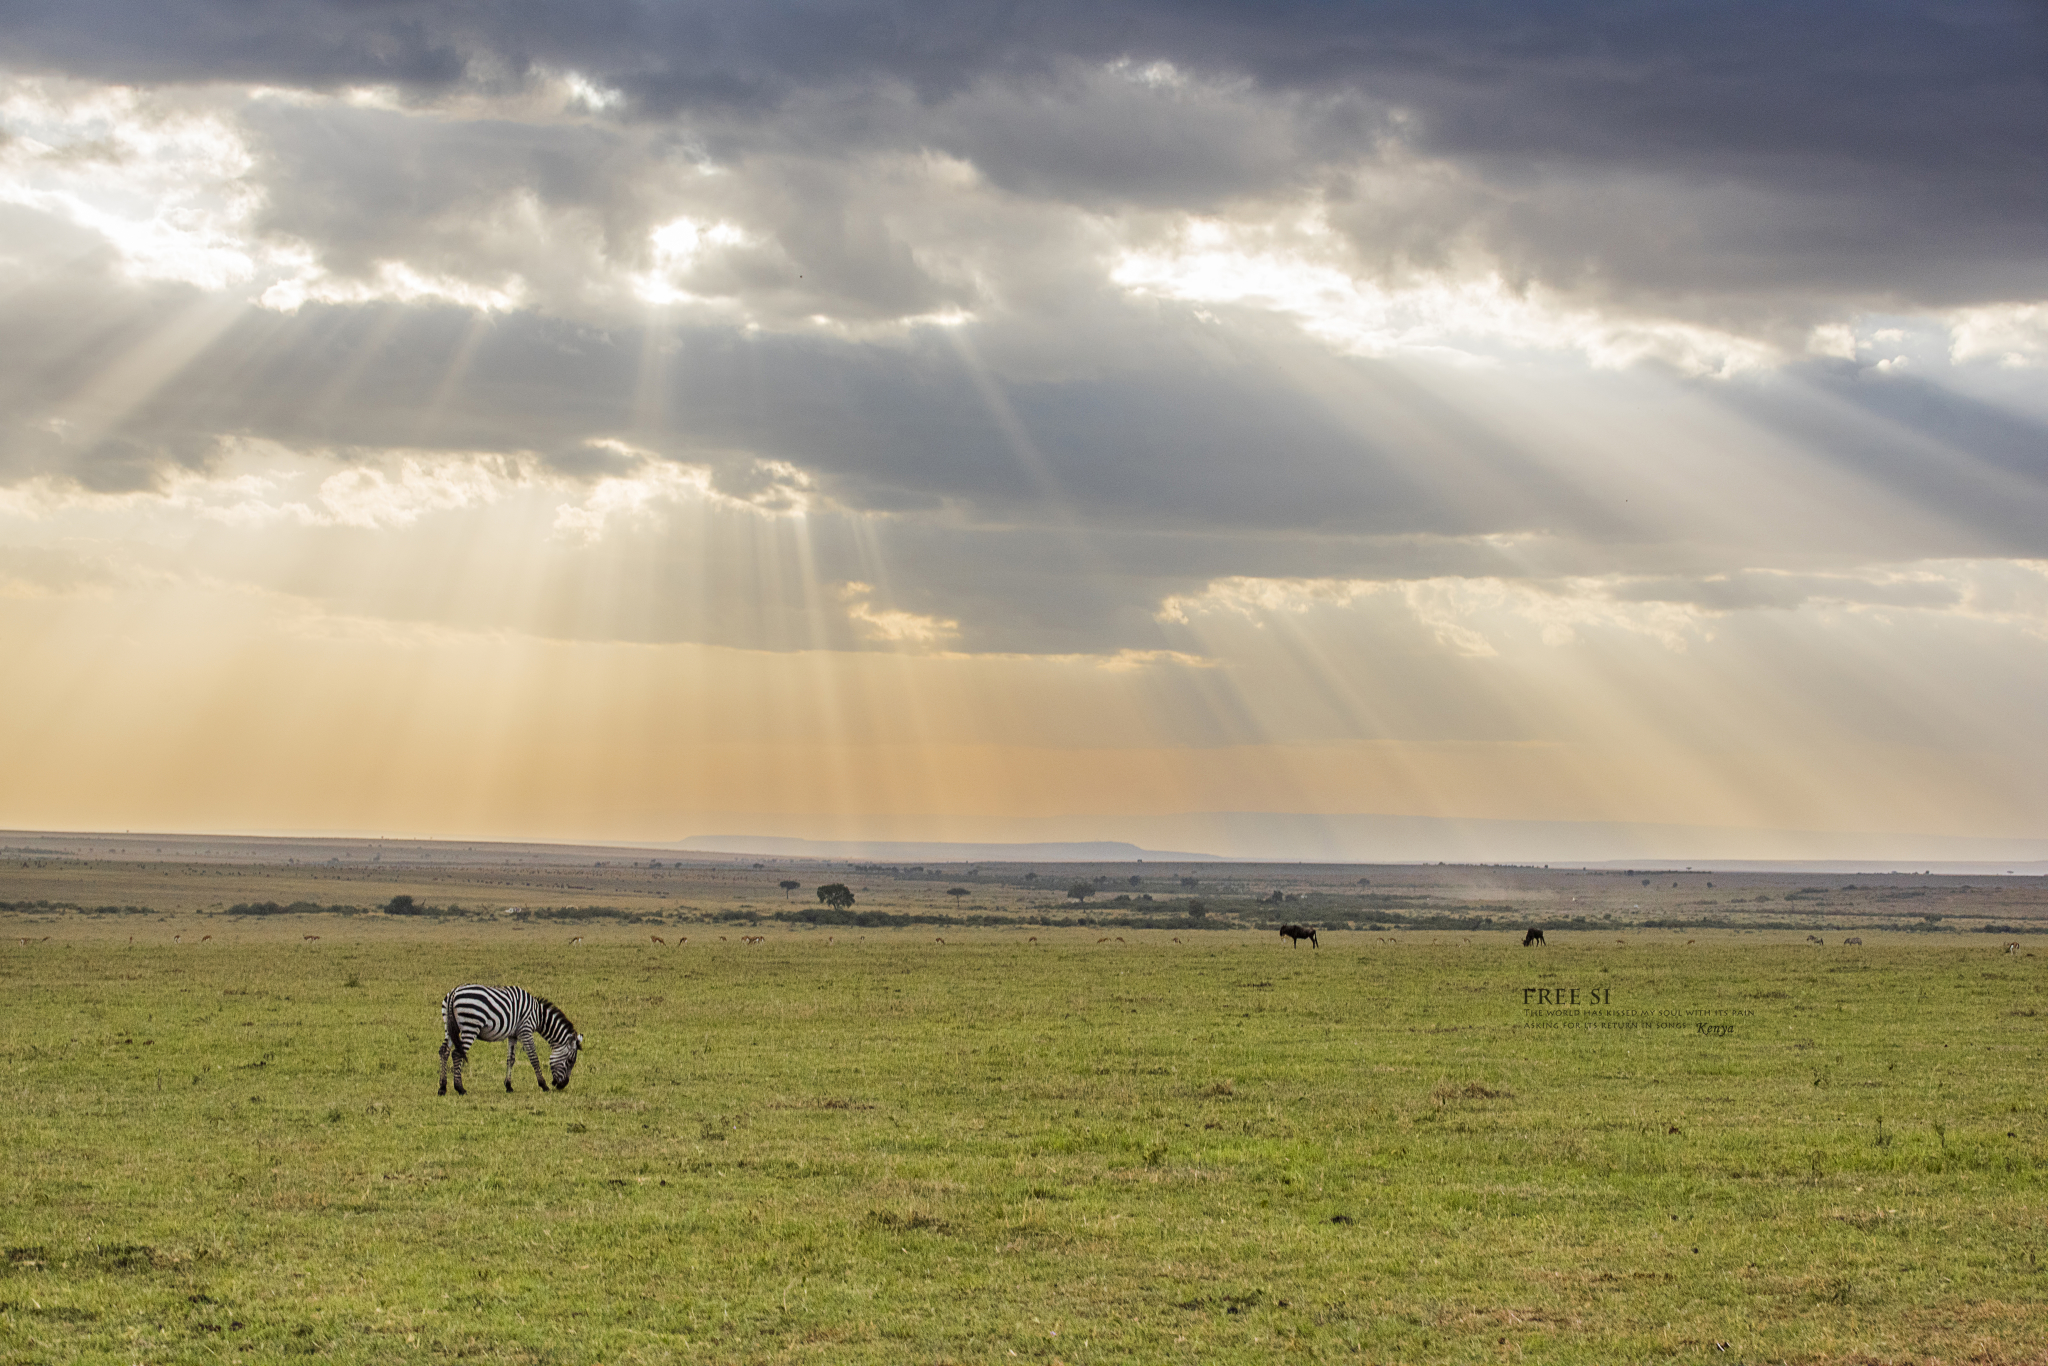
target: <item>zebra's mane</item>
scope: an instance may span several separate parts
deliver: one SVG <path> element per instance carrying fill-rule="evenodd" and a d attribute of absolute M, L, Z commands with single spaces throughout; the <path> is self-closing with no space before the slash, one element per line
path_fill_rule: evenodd
<path fill-rule="evenodd" d="M 577 1031 L 566 1015 L 548 999 L 535 996 L 538 1008 L 536 1030 L 556 1046 L 563 1046 L 575 1037 Z"/>

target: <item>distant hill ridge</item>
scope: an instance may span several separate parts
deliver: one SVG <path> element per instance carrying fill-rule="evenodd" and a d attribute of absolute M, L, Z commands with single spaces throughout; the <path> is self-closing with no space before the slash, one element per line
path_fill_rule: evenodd
<path fill-rule="evenodd" d="M 859 859 L 898 864 L 923 861 L 948 863 L 971 862 L 1224 862 L 1213 854 L 1151 850 L 1122 841 L 1001 843 L 978 843 L 927 841 L 819 840 L 774 836 L 717 835 L 691 837 L 658 846 L 694 853 L 736 853 L 800 859 Z"/>

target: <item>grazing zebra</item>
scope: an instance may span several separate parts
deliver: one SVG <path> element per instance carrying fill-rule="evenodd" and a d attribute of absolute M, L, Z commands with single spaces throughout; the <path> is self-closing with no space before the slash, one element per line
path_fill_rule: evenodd
<path fill-rule="evenodd" d="M 440 1048 L 442 1096 L 447 1093 L 449 1062 L 453 1056 L 456 1093 L 466 1094 L 461 1075 L 471 1047 L 476 1041 L 509 1041 L 505 1090 L 513 1091 L 512 1074 L 520 1044 L 524 1045 L 542 1091 L 549 1090 L 549 1078 L 543 1077 L 533 1039 L 537 1034 L 551 1042 L 550 1069 L 554 1090 L 566 1089 L 584 1037 L 555 1005 L 520 988 L 469 984 L 454 989 L 442 1001 L 445 1038 Z"/>

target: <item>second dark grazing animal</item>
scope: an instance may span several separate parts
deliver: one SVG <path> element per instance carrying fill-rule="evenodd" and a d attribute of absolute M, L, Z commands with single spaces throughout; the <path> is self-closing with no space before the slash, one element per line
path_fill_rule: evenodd
<path fill-rule="evenodd" d="M 1531 927 L 1527 929 L 1523 943 L 1524 948 L 1535 944 L 1547 944 L 1544 933 L 1541 929 Z"/>
<path fill-rule="evenodd" d="M 1314 947 L 1320 949 L 1316 929 L 1295 924 L 1287 924 L 1280 927 L 1279 933 L 1293 941 L 1289 947 L 1296 947 L 1301 939 L 1308 939 Z"/>
<path fill-rule="evenodd" d="M 441 1081 L 439 1094 L 447 1094 L 449 1065 L 452 1055 L 456 1093 L 466 1094 L 462 1074 L 471 1046 L 478 1041 L 509 1041 L 505 1089 L 512 1092 L 512 1075 L 520 1045 L 524 1045 L 542 1092 L 549 1089 L 550 1079 L 542 1073 L 534 1041 L 536 1034 L 550 1042 L 549 1071 L 555 1091 L 567 1089 L 583 1038 L 563 1012 L 551 1003 L 518 987 L 467 984 L 452 990 L 441 1002 L 445 1038 L 440 1047 Z"/>

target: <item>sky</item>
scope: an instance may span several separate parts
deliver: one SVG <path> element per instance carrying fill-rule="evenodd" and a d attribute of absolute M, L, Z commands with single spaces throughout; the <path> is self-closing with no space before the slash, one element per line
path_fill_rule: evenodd
<path fill-rule="evenodd" d="M 961 841 L 1130 840 L 1152 848 L 1285 858 L 1710 856 L 2048 851 L 2048 11 L 2029 3 L 951 3 L 5 0 L 0 16 L 0 827 L 645 841 L 716 835 Z"/>

